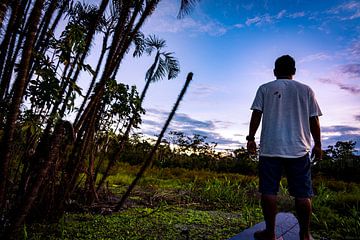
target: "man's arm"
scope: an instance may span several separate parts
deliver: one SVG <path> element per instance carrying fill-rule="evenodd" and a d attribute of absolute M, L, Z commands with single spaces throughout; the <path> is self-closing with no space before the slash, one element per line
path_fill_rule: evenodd
<path fill-rule="evenodd" d="M 262 116 L 262 112 L 258 110 L 253 110 L 250 122 L 248 139 L 247 146 L 248 152 L 252 154 L 255 154 L 256 152 L 256 144 L 254 138 L 256 132 L 260 124 Z"/>
<path fill-rule="evenodd" d="M 312 150 L 311 157 L 312 159 L 315 155 L 315 160 L 321 160 L 322 158 L 321 141 L 320 124 L 318 116 L 313 116 L 315 117 L 310 117 L 309 122 L 310 120 L 310 128 L 311 134 L 313 138 L 314 142 L 314 146 Z"/>

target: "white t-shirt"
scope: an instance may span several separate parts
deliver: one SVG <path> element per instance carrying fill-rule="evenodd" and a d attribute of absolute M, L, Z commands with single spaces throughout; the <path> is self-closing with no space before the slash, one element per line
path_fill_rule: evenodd
<path fill-rule="evenodd" d="M 281 157 L 292 158 L 301 157 L 310 151 L 311 145 L 311 136 L 309 118 L 315 116 L 321 116 L 322 114 L 311 88 L 306 85 L 293 80 L 285 79 L 278 79 L 259 86 L 257 93 L 251 108 L 253 110 L 259 110 L 263 112 L 262 121 L 262 126 L 260 142 L 260 156 Z"/>

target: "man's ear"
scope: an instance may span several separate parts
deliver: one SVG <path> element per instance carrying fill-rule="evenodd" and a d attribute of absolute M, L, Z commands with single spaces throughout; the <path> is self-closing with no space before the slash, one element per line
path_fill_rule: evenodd
<path fill-rule="evenodd" d="M 296 72 L 296 68 L 294 67 L 292 76 L 293 74 L 294 76 Z"/>
<path fill-rule="evenodd" d="M 276 69 L 273 69 L 274 76 L 277 76 L 277 73 Z"/>

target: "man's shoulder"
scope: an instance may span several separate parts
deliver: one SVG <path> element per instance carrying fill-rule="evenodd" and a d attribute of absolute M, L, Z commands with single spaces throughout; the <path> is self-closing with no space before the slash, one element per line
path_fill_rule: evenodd
<path fill-rule="evenodd" d="M 267 82 L 259 86 L 261 87 L 258 88 L 263 88 L 264 89 L 268 87 L 270 87 L 276 84 L 276 80 L 272 80 L 272 81 Z"/>
<path fill-rule="evenodd" d="M 311 87 L 304 83 L 297 81 L 293 80 L 293 83 L 299 88 L 303 89 L 304 91 L 308 91 L 312 92 L 312 91 Z"/>

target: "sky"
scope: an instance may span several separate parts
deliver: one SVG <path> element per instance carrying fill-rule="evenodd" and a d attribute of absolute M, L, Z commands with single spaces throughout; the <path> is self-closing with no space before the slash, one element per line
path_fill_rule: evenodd
<path fill-rule="evenodd" d="M 313 89 L 323 114 L 320 118 L 323 145 L 324 149 L 338 141 L 358 141 L 357 148 L 360 147 L 360 1 L 350 0 L 256 0 L 252 1 L 246 0 L 201 0 L 188 16 L 178 20 L 179 0 L 162 0 L 153 14 L 146 22 L 141 31 L 146 35 L 154 34 L 167 42 L 164 51 L 173 53 L 180 63 L 181 72 L 176 79 L 159 81 L 152 84 L 145 99 L 144 106 L 146 111 L 140 131 L 147 136 L 153 136 L 159 133 L 184 83 L 188 72 L 194 72 L 193 80 L 168 130 L 180 131 L 189 135 L 198 134 L 207 137 L 207 142 L 218 142 L 218 149 L 234 149 L 245 146 L 251 112 L 250 108 L 257 89 L 260 85 L 275 79 L 273 75 L 273 66 L 276 58 L 285 54 L 291 55 L 296 61 L 297 72 L 294 79 L 308 85 Z M 135 58 L 128 54 L 122 64 L 117 79 L 124 83 L 137 86 L 140 92 L 144 85 L 145 73 L 152 63 L 154 56 Z M 259 142 L 260 128 L 255 136 Z"/>

